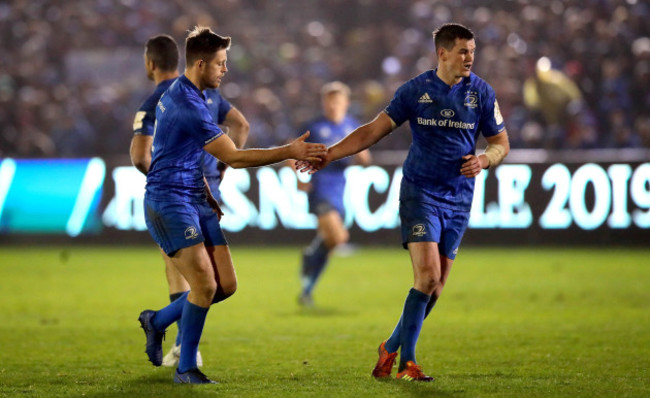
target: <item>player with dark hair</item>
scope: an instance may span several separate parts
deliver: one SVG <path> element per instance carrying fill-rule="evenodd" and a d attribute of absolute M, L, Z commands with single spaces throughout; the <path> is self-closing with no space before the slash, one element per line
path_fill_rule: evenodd
<path fill-rule="evenodd" d="M 340 159 L 322 172 L 313 175 L 309 184 L 300 184 L 300 188 L 308 192 L 310 211 L 316 214 L 318 219 L 317 235 L 310 244 L 302 253 L 301 278 L 302 288 L 299 298 L 299 304 L 306 306 L 313 306 L 312 292 L 320 276 L 327 265 L 330 253 L 338 246 L 347 243 L 349 238 L 349 233 L 343 222 L 345 214 L 343 199 L 346 181 L 344 170 L 351 162 L 347 159 Z M 322 116 L 310 122 L 305 130 L 311 133 L 309 141 L 331 145 L 339 141 L 361 124 L 355 119 L 347 114 L 350 102 L 350 88 L 340 81 L 333 81 L 322 86 L 321 95 Z M 368 150 L 360 152 L 356 156 L 357 163 L 365 165 L 370 164 L 370 154 Z"/>
<path fill-rule="evenodd" d="M 131 142 L 130 154 L 132 162 L 136 168 L 146 175 L 150 167 L 156 104 L 165 90 L 171 85 L 178 76 L 178 68 L 179 54 L 177 45 L 174 39 L 167 35 L 158 35 L 149 39 L 145 45 L 145 68 L 148 78 L 156 83 L 156 89 L 142 105 L 136 114 L 134 122 L 134 135 Z M 219 89 L 205 89 L 206 101 L 216 123 L 228 127 L 230 136 L 239 149 L 244 146 L 249 131 L 249 125 L 242 113 L 235 108 L 221 96 Z M 168 256 L 161 250 L 165 265 L 166 277 L 168 282 L 170 302 L 173 302 L 190 289 L 187 282 L 172 263 Z M 219 187 L 226 164 L 220 163 L 212 156 L 204 156 L 203 171 L 215 200 L 220 201 Z M 173 346 L 163 359 L 163 366 L 173 367 L 177 365 L 180 355 L 181 332 L 179 323 L 177 336 Z M 197 350 L 197 365 L 202 366 L 202 355 Z"/>
<path fill-rule="evenodd" d="M 463 235 L 468 223 L 476 176 L 484 169 L 498 165 L 509 152 L 509 141 L 493 88 L 472 72 L 476 45 L 473 33 L 462 25 L 451 23 L 442 26 L 433 33 L 439 66 L 414 78 L 399 87 L 389 105 L 373 121 L 360 127 L 329 149 L 327 157 L 321 163 L 297 162 L 297 169 L 313 173 L 333 161 L 353 154 L 370 147 L 407 120 L 412 131 L 413 141 L 403 167 L 403 176 L 400 193 L 400 215 L 403 247 L 409 250 L 414 276 L 414 286 L 408 293 L 401 316 L 391 336 L 379 345 L 379 359 L 371 375 L 377 378 L 389 377 L 399 349 L 400 357 L 397 378 L 410 381 L 432 381 L 432 377 L 425 375 L 416 361 L 415 348 L 423 322 L 437 301 L 446 283 Z M 476 156 L 476 142 L 480 133 L 486 138 L 488 145 L 483 154 Z"/>
<path fill-rule="evenodd" d="M 159 35 L 151 38 L 146 42 L 144 57 L 146 74 L 148 79 L 153 81 L 156 85 L 155 91 L 147 98 L 136 113 L 133 125 L 134 135 L 131 141 L 130 154 L 133 165 L 146 176 L 151 162 L 151 146 L 155 116 L 155 106 L 163 92 L 171 85 L 178 76 L 178 64 L 179 56 L 177 44 L 171 36 L 165 35 Z"/>
<path fill-rule="evenodd" d="M 154 240 L 170 258 L 172 263 L 188 282 L 190 290 L 166 307 L 158 311 L 145 310 L 138 317 L 146 336 L 146 353 L 155 367 L 162 364 L 162 341 L 167 327 L 180 318 L 182 336 L 180 358 L 174 377 L 174 382 L 196 384 L 214 383 L 197 368 L 196 355 L 206 316 L 211 304 L 224 300 L 236 292 L 237 280 L 228 245 L 219 224 L 220 210 L 208 203 L 207 186 L 202 169 L 203 159 L 208 153 L 234 168 L 262 166 L 290 159 L 317 161 L 327 153 L 324 145 L 304 142 L 309 134 L 305 134 L 289 144 L 270 149 L 238 149 L 232 140 L 216 124 L 207 105 L 204 89 L 218 88 L 226 71 L 227 52 L 232 39 L 218 35 L 205 27 L 196 27 L 186 37 L 186 70 L 162 95 L 156 107 L 156 123 L 154 129 L 151 166 L 148 172 L 144 206 L 147 226 Z"/>

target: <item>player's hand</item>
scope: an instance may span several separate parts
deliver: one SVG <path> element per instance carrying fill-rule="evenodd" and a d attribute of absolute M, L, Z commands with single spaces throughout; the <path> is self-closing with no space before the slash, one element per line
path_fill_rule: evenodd
<path fill-rule="evenodd" d="M 319 169 L 316 165 L 312 165 L 309 161 L 296 161 L 295 164 L 295 169 L 296 171 L 305 172 L 312 174 L 319 170 Z"/>
<path fill-rule="evenodd" d="M 464 161 L 462 165 L 460 170 L 461 174 L 468 178 L 473 178 L 477 176 L 481 171 L 483 169 L 483 165 L 479 156 L 469 154 L 462 157 Z"/>
<path fill-rule="evenodd" d="M 328 152 L 328 155 L 326 155 L 315 162 L 311 161 L 297 161 L 295 164 L 295 168 L 296 170 L 304 173 L 313 174 L 327 166 L 331 161 L 331 159 Z"/>
<path fill-rule="evenodd" d="M 323 157 L 327 154 L 327 147 L 323 144 L 304 142 L 310 135 L 309 131 L 308 131 L 290 143 L 289 146 L 291 158 L 300 161 L 308 161 L 311 163 L 319 163 Z"/>
<path fill-rule="evenodd" d="M 212 209 L 217 215 L 219 220 L 221 220 L 221 219 L 224 214 L 220 207 L 219 203 L 218 202 L 215 198 L 210 192 L 206 192 L 207 198 L 208 203 Z"/>

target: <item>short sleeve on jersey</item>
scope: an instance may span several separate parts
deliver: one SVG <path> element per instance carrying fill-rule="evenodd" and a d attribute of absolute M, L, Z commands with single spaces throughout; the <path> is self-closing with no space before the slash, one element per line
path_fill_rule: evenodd
<path fill-rule="evenodd" d="M 145 118 L 147 113 L 144 111 L 137 111 L 135 115 L 133 126 L 134 135 L 147 135 L 143 133 L 143 128 L 144 120 Z"/>
<path fill-rule="evenodd" d="M 191 120 L 196 120 L 195 129 L 190 129 L 196 132 L 195 136 L 200 142 L 201 146 L 205 146 L 223 134 L 223 132 L 214 121 L 208 109 L 204 104 L 198 105 L 195 110 L 199 117 L 190 119 Z"/>
<path fill-rule="evenodd" d="M 486 137 L 490 137 L 498 134 L 505 130 L 505 123 L 502 115 L 501 114 L 494 90 L 489 86 L 487 86 L 485 100 L 485 104 L 482 108 L 481 119 L 480 123 L 481 129 L 481 134 Z"/>
<path fill-rule="evenodd" d="M 389 104 L 384 110 L 386 114 L 390 117 L 397 126 L 401 125 L 403 123 L 409 119 L 409 114 L 410 108 L 408 104 L 408 98 L 410 98 L 408 94 L 410 91 L 410 81 L 409 81 L 398 88 L 393 98 Z"/>
<path fill-rule="evenodd" d="M 155 115 L 155 107 L 151 110 L 144 109 L 144 107 L 137 111 L 134 118 L 133 127 L 133 134 L 136 135 L 152 136 L 154 131 Z"/>

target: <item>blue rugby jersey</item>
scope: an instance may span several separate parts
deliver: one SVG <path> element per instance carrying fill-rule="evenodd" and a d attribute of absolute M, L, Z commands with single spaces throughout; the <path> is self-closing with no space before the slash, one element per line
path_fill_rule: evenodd
<path fill-rule="evenodd" d="M 232 109 L 232 105 L 225 99 L 221 95 L 218 89 L 206 89 L 203 93 L 206 98 L 206 103 L 212 114 L 213 120 L 218 124 L 222 124 L 224 121 L 228 112 Z M 219 192 L 214 192 L 214 190 L 218 183 L 221 176 L 221 172 L 217 170 L 217 159 L 208 153 L 206 153 L 204 160 L 203 169 L 204 173 L 216 198 Z"/>
<path fill-rule="evenodd" d="M 492 87 L 473 73 L 451 88 L 436 75 L 436 70 L 430 70 L 408 81 L 399 88 L 385 112 L 398 126 L 408 120 L 412 133 L 412 143 L 403 167 L 403 178 L 400 200 L 414 199 L 455 210 L 470 211 L 472 201 L 475 179 L 461 176 L 460 169 L 463 162 L 462 156 L 475 153 L 477 137 L 479 133 L 486 137 L 490 137 L 502 132 L 505 128 Z"/>
<path fill-rule="evenodd" d="M 177 78 L 165 80 L 157 85 L 154 91 L 143 103 L 136 113 L 133 125 L 133 135 L 139 135 L 152 136 L 155 122 L 155 113 L 156 105 L 162 95 Z"/>
<path fill-rule="evenodd" d="M 337 124 L 323 117 L 311 121 L 301 134 L 309 129 L 311 135 L 307 138 L 307 142 L 320 143 L 330 146 L 341 140 L 359 126 L 359 122 L 354 118 L 346 115 L 342 122 Z M 312 192 L 319 196 L 327 196 L 328 191 L 334 194 L 342 195 L 345 187 L 345 182 L 344 169 L 353 162 L 351 157 L 347 157 L 332 163 L 322 170 L 312 175 Z"/>
<path fill-rule="evenodd" d="M 156 107 L 156 123 L 154 129 L 151 166 L 147 175 L 146 196 L 148 200 L 199 203 L 206 201 L 202 167 L 204 157 L 209 155 L 202 148 L 224 133 L 214 121 L 203 94 L 186 76 L 180 76 L 161 97 Z"/>

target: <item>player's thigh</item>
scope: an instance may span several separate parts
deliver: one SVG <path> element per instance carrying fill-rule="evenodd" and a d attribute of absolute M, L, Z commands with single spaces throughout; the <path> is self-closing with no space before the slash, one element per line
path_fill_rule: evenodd
<path fill-rule="evenodd" d="M 348 242 L 349 234 L 344 225 L 343 220 L 340 214 L 337 210 L 330 210 L 318 216 L 318 232 L 328 244 L 329 247 Z"/>
<path fill-rule="evenodd" d="M 449 258 L 449 257 L 442 255 L 440 255 L 441 270 L 441 274 L 440 281 L 443 288 L 446 283 L 448 279 L 454 260 Z"/>
<path fill-rule="evenodd" d="M 224 288 L 233 289 L 236 285 L 236 277 L 232 260 L 226 238 L 220 225 L 219 219 L 215 212 L 207 204 L 200 207 L 200 223 L 201 231 L 205 239 L 204 244 L 210 258 L 215 274 L 216 281 Z"/>
<path fill-rule="evenodd" d="M 163 258 L 165 265 L 165 270 L 166 276 L 168 283 L 169 289 L 169 293 L 173 294 L 189 290 L 189 285 L 185 279 L 174 264 L 171 258 L 165 254 L 163 250 L 159 249 Z"/>
<path fill-rule="evenodd" d="M 215 274 L 211 259 L 203 243 L 200 243 L 195 245 L 183 248 L 177 251 L 174 257 L 171 257 L 173 263 L 189 284 L 192 290 L 197 288 L 201 289 L 206 288 L 210 288 L 216 285 Z"/>
<path fill-rule="evenodd" d="M 438 248 L 438 243 L 434 242 L 410 242 L 408 245 L 408 249 L 413 269 L 414 275 L 417 279 L 421 279 L 425 278 L 429 279 L 440 280 L 442 275 L 441 258 Z"/>
<path fill-rule="evenodd" d="M 219 245 L 215 246 L 206 246 L 206 250 L 210 256 L 215 270 L 217 282 L 224 290 L 235 290 L 237 285 L 237 278 L 236 273 L 232 259 L 231 253 L 227 245 Z"/>

